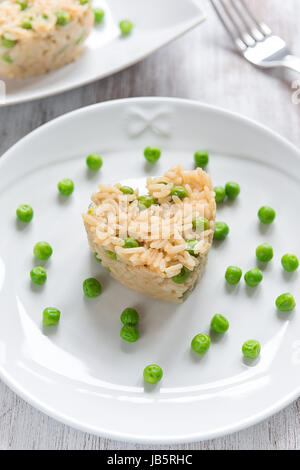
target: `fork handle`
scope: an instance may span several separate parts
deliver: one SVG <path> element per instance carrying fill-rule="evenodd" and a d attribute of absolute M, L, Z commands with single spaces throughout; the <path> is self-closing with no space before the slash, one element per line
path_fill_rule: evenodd
<path fill-rule="evenodd" d="M 287 68 L 296 72 L 300 73 L 300 58 L 297 57 L 292 55 L 287 55 L 282 62 L 282 65 Z"/>

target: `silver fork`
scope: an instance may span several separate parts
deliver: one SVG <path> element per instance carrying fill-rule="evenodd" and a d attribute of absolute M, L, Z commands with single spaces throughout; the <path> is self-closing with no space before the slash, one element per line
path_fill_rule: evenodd
<path fill-rule="evenodd" d="M 284 40 L 278 36 L 274 35 L 269 27 L 264 22 L 258 21 L 247 5 L 244 0 L 210 0 L 224 26 L 234 42 L 239 52 L 251 63 L 263 69 L 278 67 L 282 67 L 290 69 L 300 73 L 300 59 L 292 54 L 289 48 Z"/>

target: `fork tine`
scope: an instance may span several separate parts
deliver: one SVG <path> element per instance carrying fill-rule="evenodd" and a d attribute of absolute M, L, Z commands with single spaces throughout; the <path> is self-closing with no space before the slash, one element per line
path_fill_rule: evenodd
<path fill-rule="evenodd" d="M 233 16 L 228 14 L 228 10 L 222 0 L 211 0 L 212 5 L 214 8 L 220 20 L 230 36 L 239 49 L 243 51 L 247 48 L 247 44 L 244 41 L 242 37 L 242 33 L 239 27 L 236 22 L 232 17 Z M 228 20 L 233 25 L 233 29 L 229 25 Z M 234 34 L 233 30 L 235 29 L 238 34 Z M 220 5 L 221 2 L 222 8 Z"/>
<path fill-rule="evenodd" d="M 246 37 L 250 43 L 251 43 L 251 37 L 254 41 L 253 46 L 255 43 L 255 41 L 259 41 L 263 40 L 265 36 L 261 32 L 261 31 L 257 29 L 256 24 L 253 20 L 251 16 L 249 15 L 248 10 L 243 2 L 239 0 L 230 0 L 233 8 L 236 13 L 239 17 L 242 23 L 244 24 Z"/>
<path fill-rule="evenodd" d="M 270 36 L 272 33 L 271 29 L 263 22 L 258 21 L 257 19 L 250 9 L 248 5 L 248 4 L 245 3 L 245 0 L 240 0 L 240 4 L 242 4 L 242 6 L 258 29 L 263 35 L 264 36 Z"/>

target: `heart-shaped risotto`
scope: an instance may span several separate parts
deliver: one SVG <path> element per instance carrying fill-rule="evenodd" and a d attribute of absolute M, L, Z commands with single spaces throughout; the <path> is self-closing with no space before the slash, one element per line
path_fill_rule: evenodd
<path fill-rule="evenodd" d="M 181 302 L 193 288 L 202 275 L 212 243 L 216 210 L 215 197 L 210 176 L 200 168 L 190 171 L 185 170 L 180 166 L 172 167 L 163 177 L 147 178 L 148 195 L 139 195 L 137 190 L 119 185 L 99 185 L 99 191 L 92 195 L 92 200 L 87 213 L 83 217 L 91 249 L 115 279 L 125 286 L 137 292 L 163 300 Z"/>

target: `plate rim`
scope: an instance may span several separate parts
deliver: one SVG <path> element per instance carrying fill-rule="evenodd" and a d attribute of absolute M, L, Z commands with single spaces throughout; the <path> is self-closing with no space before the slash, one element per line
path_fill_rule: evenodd
<path fill-rule="evenodd" d="M 125 442 L 137 443 L 147 445 L 155 444 L 156 445 L 180 444 L 198 442 L 216 438 L 237 432 L 259 423 L 280 411 L 299 397 L 300 393 L 300 385 L 290 393 L 262 412 L 260 412 L 249 418 L 241 420 L 237 424 L 225 426 L 216 430 L 203 433 L 180 436 L 156 437 L 138 436 L 131 433 L 127 434 L 116 431 L 108 431 L 102 428 L 84 425 L 80 422 L 65 415 L 48 406 L 28 392 L 23 387 L 19 385 L 11 375 L 5 371 L 5 367 L 0 364 L 0 378 L 9 388 L 26 402 L 48 416 L 62 423 L 78 430 L 96 435 L 100 437 Z M 153 103 L 162 104 L 170 103 L 176 105 L 192 106 L 206 112 L 213 112 L 218 114 L 224 118 L 232 118 L 247 125 L 264 132 L 265 134 L 286 146 L 294 153 L 295 157 L 300 159 L 300 150 L 286 138 L 282 136 L 277 132 L 253 119 L 247 117 L 239 113 L 228 110 L 224 108 L 193 100 L 179 98 L 161 97 L 150 97 L 140 97 L 111 100 L 77 109 L 62 115 L 40 126 L 29 133 L 14 144 L 0 157 L 0 171 L 6 161 L 13 153 L 21 148 L 24 142 L 36 136 L 47 128 L 58 123 L 63 124 L 64 120 L 68 120 L 75 116 L 87 113 L 98 108 L 103 109 L 112 105 Z"/>
<path fill-rule="evenodd" d="M 206 20 L 207 16 L 205 11 L 196 0 L 187 0 L 198 9 L 198 16 L 191 18 L 188 26 L 183 28 L 177 33 L 146 53 L 142 54 L 136 58 L 127 62 L 126 65 L 122 65 L 102 74 L 101 73 L 96 77 L 84 80 L 80 83 L 75 85 L 65 85 L 58 91 L 48 91 L 43 92 L 37 96 L 31 97 L 30 96 L 15 100 L 9 101 L 4 103 L 0 103 L 0 109 L 24 103 L 33 102 L 40 99 L 44 99 L 53 96 L 57 96 L 63 93 L 83 87 L 114 75 L 135 65 L 144 60 L 162 48 L 166 46 L 175 40 L 178 39 L 193 29 Z M 0 80 L 4 80 L 2 76 L 0 76 Z"/>

